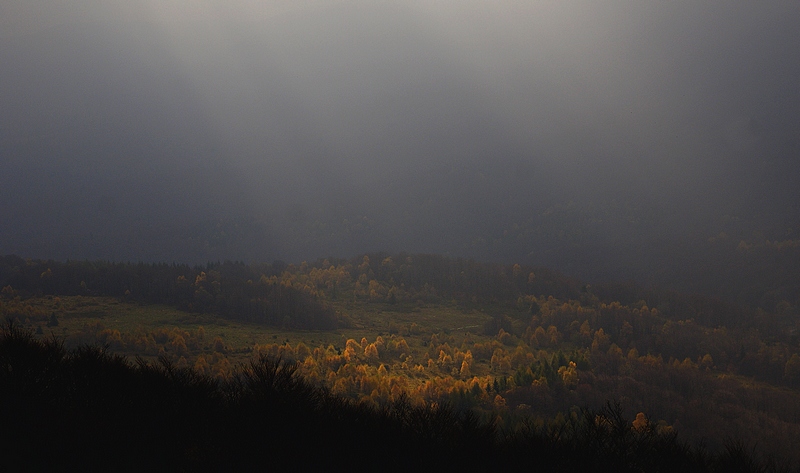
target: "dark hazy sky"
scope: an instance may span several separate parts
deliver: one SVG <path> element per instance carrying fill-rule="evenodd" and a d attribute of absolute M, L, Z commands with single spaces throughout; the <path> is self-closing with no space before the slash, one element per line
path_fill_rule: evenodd
<path fill-rule="evenodd" d="M 28 257 L 197 262 L 221 259 L 292 261 L 378 250 L 426 252 L 553 265 L 578 272 L 606 264 L 628 246 L 705 239 L 722 231 L 760 231 L 769 238 L 800 238 L 800 2 L 736 2 L 326 1 L 104 1 L 38 2 L 7 0 L 0 7 L 0 251 Z"/>

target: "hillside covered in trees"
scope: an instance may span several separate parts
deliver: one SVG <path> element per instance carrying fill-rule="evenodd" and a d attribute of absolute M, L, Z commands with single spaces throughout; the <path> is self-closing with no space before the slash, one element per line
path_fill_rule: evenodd
<path fill-rule="evenodd" d="M 632 423 L 624 418 L 618 405 L 609 404 L 601 410 L 580 410 L 558 424 L 498 434 L 493 423 L 480 422 L 471 411 L 460 411 L 447 404 L 432 403 L 413 405 L 403 396 L 380 408 L 342 398 L 299 377 L 294 364 L 263 357 L 240 367 L 223 382 L 188 368 L 176 368 L 164 357 L 159 364 L 131 363 L 100 348 L 85 347 L 68 352 L 56 339 L 41 341 L 10 321 L 0 328 L 0 411 L 5 423 L 1 434 L 4 467 L 12 471 L 43 471 L 74 468 L 113 470 L 145 469 L 159 471 L 218 471 L 222 469 L 259 469 L 278 464 L 303 469 L 344 469 L 355 462 L 382 465 L 391 470 L 432 471 L 479 468 L 485 472 L 524 468 L 534 471 L 761 471 L 774 470 L 774 463 L 760 465 L 742 444 L 732 442 L 717 456 L 678 440 L 674 433 L 659 431 L 641 414 Z"/>
<path fill-rule="evenodd" d="M 385 411 L 400 402 L 415 406 L 450 406 L 454 415 L 468 415 L 504 440 L 495 446 L 503 452 L 522 431 L 551 433 L 566 429 L 588 412 L 598 412 L 619 401 L 615 416 L 647 426 L 657 438 L 665 439 L 674 434 L 687 451 L 706 444 L 709 455 L 722 455 L 732 445 L 753 458 L 799 461 L 792 442 L 800 433 L 800 350 L 793 304 L 783 300 L 779 312 L 735 305 L 711 298 L 631 285 L 588 285 L 542 268 L 496 265 L 431 255 L 371 254 L 348 260 L 321 260 L 314 263 L 255 265 L 234 263 L 200 266 L 37 261 L 8 256 L 0 260 L 0 314 L 30 331 L 57 336 L 72 350 L 88 344 L 103 346 L 116 355 L 165 362 L 181 373 L 224 384 L 241 376 L 240 366 L 267 359 L 289 363 L 304 382 L 342 402 Z M 173 315 L 155 321 L 148 315 L 158 311 Z"/>

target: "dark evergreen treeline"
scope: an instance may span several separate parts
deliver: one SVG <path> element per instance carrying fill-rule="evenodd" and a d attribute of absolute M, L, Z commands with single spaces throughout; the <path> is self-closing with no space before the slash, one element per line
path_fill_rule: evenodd
<path fill-rule="evenodd" d="M 286 327 L 324 329 L 333 328 L 336 324 L 334 311 L 316 297 L 295 287 L 265 279 L 280 273 L 286 266 L 282 264 L 252 266 L 230 262 L 210 264 L 205 267 L 193 267 L 175 264 L 138 264 L 82 261 L 59 262 L 55 261 L 26 260 L 15 256 L 0 257 L 0 287 L 8 287 L 23 297 L 37 295 L 97 295 L 117 297 L 152 304 L 169 304 L 190 311 L 215 313 L 224 317 Z"/>
<path fill-rule="evenodd" d="M 24 295 L 102 295 L 119 297 L 128 296 L 143 302 L 181 304 L 199 310 L 214 308 L 231 313 L 239 298 L 254 295 L 244 289 L 244 285 L 258 283 L 262 277 L 279 277 L 285 272 L 301 274 L 313 268 L 328 269 L 325 264 L 343 268 L 352 284 L 362 274 L 381 283 L 404 287 L 415 292 L 427 290 L 446 299 L 492 301 L 515 300 L 520 293 L 546 294 L 565 299 L 578 298 L 581 294 L 578 282 L 553 271 L 538 268 L 535 277 L 529 281 L 533 268 L 527 267 L 514 270 L 504 265 L 449 258 L 440 255 L 372 254 L 365 257 L 358 257 L 351 260 L 321 260 L 311 265 L 296 266 L 278 262 L 272 264 L 250 265 L 236 262 L 210 263 L 205 267 L 176 264 L 115 263 L 99 261 L 75 261 L 31 260 L 12 255 L 0 257 L 0 287 L 10 286 Z"/>
<path fill-rule="evenodd" d="M 692 320 L 704 326 L 755 327 L 772 338 L 783 336 L 795 317 L 795 308 L 785 301 L 782 310 L 772 313 L 736 305 L 706 296 L 688 295 L 630 284 L 601 284 L 590 286 L 551 270 L 517 265 L 510 266 L 434 255 L 401 254 L 371 254 L 347 260 L 320 260 L 312 264 L 290 265 L 283 263 L 248 265 L 233 262 L 211 263 L 203 267 L 172 264 L 158 264 L 28 260 L 13 256 L 0 257 L 0 288 L 8 287 L 23 297 L 37 295 L 98 295 L 118 297 L 148 303 L 169 304 L 190 311 L 215 313 L 223 317 L 294 328 L 317 329 L 334 328 L 340 321 L 329 303 L 340 298 L 361 297 L 366 300 L 391 302 L 404 301 L 455 301 L 461 304 L 475 303 L 514 306 L 521 296 L 554 297 L 560 300 L 578 300 L 584 305 L 617 302 L 630 306 L 641 302 L 658 309 L 662 316 L 678 320 Z"/>
<path fill-rule="evenodd" d="M 164 360 L 158 366 L 139 361 L 134 365 L 98 347 L 85 347 L 69 352 L 55 339 L 42 341 L 10 322 L 0 328 L 0 415 L 4 422 L 0 435 L 1 458 L 5 471 L 99 470 L 110 471 L 239 471 L 245 468 L 263 470 L 281 468 L 339 470 L 372 466 L 390 470 L 424 470 L 515 471 L 523 468 L 540 471 L 774 471 L 774 465 L 758 463 L 743 446 L 733 443 L 718 457 L 680 442 L 673 434 L 658 434 L 643 418 L 632 423 L 621 416 L 619 406 L 611 405 L 599 411 L 584 411 L 554 428 L 521 430 L 510 434 L 497 433 L 491 423 L 482 423 L 468 411 L 458 411 L 446 406 L 413 406 L 405 398 L 379 408 L 340 399 L 300 378 L 292 365 L 264 358 L 245 366 L 228 382 L 215 381 L 188 369 L 177 369 Z"/>
<path fill-rule="evenodd" d="M 579 300 L 583 305 L 616 302 L 631 306 L 645 300 L 648 306 L 657 308 L 662 316 L 678 320 L 691 320 L 704 326 L 751 327 L 772 338 L 784 337 L 794 320 L 795 309 L 785 301 L 786 308 L 776 314 L 736 305 L 715 298 L 644 287 L 631 283 L 601 284 L 590 286 L 545 268 L 479 262 L 437 255 L 373 253 L 348 260 L 320 260 L 312 264 L 290 265 L 279 262 L 257 265 L 230 262 L 210 263 L 204 267 L 173 264 L 115 263 L 99 261 L 56 261 L 28 260 L 15 256 L 0 256 L 0 287 L 9 287 L 22 297 L 38 295 L 97 295 L 119 297 L 146 303 L 169 304 L 189 311 L 217 313 L 223 317 L 294 328 L 325 329 L 336 327 L 337 317 L 327 302 L 343 297 L 375 295 L 375 288 L 383 301 L 456 301 L 462 304 L 481 303 L 497 304 L 506 308 L 515 305 L 521 295 L 552 296 L 560 300 Z"/>

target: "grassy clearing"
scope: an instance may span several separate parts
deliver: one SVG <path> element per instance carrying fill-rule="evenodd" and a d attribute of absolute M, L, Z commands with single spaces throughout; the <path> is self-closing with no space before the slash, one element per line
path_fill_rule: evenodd
<path fill-rule="evenodd" d="M 336 303 L 336 310 L 346 315 L 351 322 L 349 327 L 326 331 L 308 331 L 290 330 L 222 319 L 210 314 L 189 313 L 165 305 L 143 305 L 105 297 L 68 296 L 64 297 L 46 296 L 25 301 L 38 312 L 55 313 L 60 324 L 50 328 L 44 323 L 32 323 L 41 327 L 45 336 L 52 334 L 65 339 L 92 324 L 99 323 L 108 329 L 126 333 L 176 327 L 186 330 L 196 330 L 203 326 L 208 338 L 220 337 L 230 350 L 241 354 L 256 344 L 290 344 L 294 346 L 301 342 L 312 348 L 331 345 L 341 350 L 348 339 L 373 341 L 379 336 L 402 335 L 415 351 L 421 349 L 433 333 L 469 334 L 477 340 L 483 339 L 482 326 L 491 316 L 478 309 L 463 310 L 453 306 L 392 306 L 385 304 L 359 303 Z"/>

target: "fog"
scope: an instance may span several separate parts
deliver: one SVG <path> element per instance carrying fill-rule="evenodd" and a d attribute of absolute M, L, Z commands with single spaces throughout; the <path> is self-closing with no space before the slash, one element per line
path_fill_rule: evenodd
<path fill-rule="evenodd" d="M 653 265 L 695 258 L 690 249 L 723 232 L 733 238 L 800 239 L 800 4 L 793 2 L 728 3 L 700 2 L 419 2 L 77 1 L 57 6 L 12 0 L 0 6 L 0 253 L 39 258 L 206 263 L 215 260 L 298 261 L 376 251 L 432 252 L 491 261 L 539 263 L 585 278 L 658 280 Z"/>

